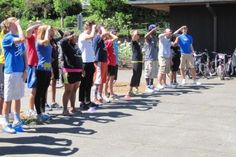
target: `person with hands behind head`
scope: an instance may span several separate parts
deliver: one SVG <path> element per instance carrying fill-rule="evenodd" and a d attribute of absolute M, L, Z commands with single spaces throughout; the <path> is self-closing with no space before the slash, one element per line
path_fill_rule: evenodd
<path fill-rule="evenodd" d="M 78 44 L 80 51 L 81 49 L 83 64 L 83 70 L 81 82 L 79 92 L 79 96 L 80 106 L 81 110 L 88 110 L 91 106 L 91 110 L 92 109 L 97 106 L 91 101 L 90 93 L 91 95 L 91 88 L 93 84 L 93 78 L 95 70 L 94 64 L 95 58 L 95 54 L 92 41 L 96 34 L 95 27 L 96 29 L 96 25 L 92 22 L 86 22 L 84 26 L 84 32 L 81 33 L 79 37 Z"/>
<path fill-rule="evenodd" d="M 82 64 L 81 52 L 76 44 L 77 38 L 74 32 L 66 32 L 63 38 L 60 42 L 60 44 L 62 52 L 62 57 L 63 63 L 62 67 L 63 75 L 62 79 L 65 86 L 64 85 L 63 102 L 63 113 L 61 113 L 65 116 L 69 116 L 72 113 L 76 112 L 75 106 L 76 92 L 79 86 L 79 82 L 81 81 L 82 71 Z M 71 106 L 71 110 L 69 112 L 68 107 L 68 103 L 70 99 Z"/>
<path fill-rule="evenodd" d="M 117 95 L 114 93 L 113 88 L 113 84 L 115 76 L 116 68 L 116 57 L 113 46 L 113 42 L 118 39 L 118 37 L 111 33 L 105 35 L 104 40 L 106 46 L 107 52 L 107 57 L 108 71 L 107 78 L 105 86 L 105 100 L 106 102 L 110 102 L 110 100 L 117 99 Z M 110 94 L 109 96 L 108 94 L 108 89 Z"/>
<path fill-rule="evenodd" d="M 180 46 L 181 56 L 180 70 L 182 78 L 182 85 L 184 85 L 186 84 L 185 73 L 185 69 L 190 68 L 191 70 L 193 82 L 193 85 L 200 85 L 201 83 L 196 81 L 196 73 L 194 65 L 194 60 L 193 56 L 194 52 L 193 44 L 193 40 L 192 36 L 188 34 L 188 27 L 186 26 L 181 26 L 177 31 L 176 30 L 174 34 L 178 34 L 180 32 L 182 32 L 182 34 L 179 34 L 176 41 L 175 44 L 177 44 Z"/>
<path fill-rule="evenodd" d="M 3 118 L 2 127 L 3 125 L 3 131 L 9 133 L 16 133 L 16 131 L 23 131 L 22 126 L 22 124 L 20 116 L 21 99 L 24 95 L 24 83 L 26 79 L 27 74 L 26 71 L 27 64 L 27 60 L 25 52 L 25 48 L 24 44 L 25 38 L 21 27 L 20 22 L 17 18 L 13 17 L 11 17 L 7 19 L 5 25 L 7 29 L 9 32 L 5 35 L 3 39 L 2 44 L 4 51 L 5 64 L 4 73 L 4 103 L 2 112 Z M 12 125 L 9 125 L 9 114 L 10 108 L 9 108 L 12 101 L 13 101 L 13 104 L 14 120 Z"/>
<path fill-rule="evenodd" d="M 140 84 L 140 81 L 142 73 L 143 56 L 142 51 L 139 42 L 140 36 L 138 31 L 136 30 L 134 30 L 131 35 L 132 35 L 132 41 L 131 45 L 132 49 L 132 59 L 133 73 L 130 84 L 130 89 L 127 95 L 126 96 L 128 99 L 130 96 L 134 96 L 136 94 L 133 92 L 133 88 L 136 88 L 136 93 L 138 93 L 138 88 Z"/>
<path fill-rule="evenodd" d="M 154 91 L 154 86 L 153 84 L 154 78 L 157 78 L 158 70 L 158 52 L 157 41 L 156 32 L 158 28 L 155 24 L 151 24 L 150 26 L 149 24 L 148 31 L 149 31 L 145 36 L 145 44 L 144 48 L 145 58 L 145 70 L 146 88 L 146 92 L 151 93 Z"/>
<path fill-rule="evenodd" d="M 102 25 L 98 25 L 96 28 L 96 31 L 97 33 L 93 40 L 93 45 L 95 53 L 95 64 L 94 62 L 95 67 L 94 82 L 94 88 L 93 92 L 94 98 L 94 103 L 100 105 L 103 103 L 103 98 L 102 94 L 103 88 L 103 84 L 106 83 L 107 75 L 107 50 L 103 38 L 108 34 L 109 34 Z"/>
<path fill-rule="evenodd" d="M 164 33 L 162 33 L 158 36 L 159 38 L 159 52 L 158 54 L 159 64 L 158 81 L 157 90 L 160 90 L 168 86 L 166 82 L 166 76 L 170 71 L 170 67 L 172 62 L 171 57 L 172 57 L 171 48 L 172 43 L 171 42 L 172 32 L 173 31 L 168 28 L 166 29 L 165 29 Z"/>
<path fill-rule="evenodd" d="M 59 55 L 59 51 L 58 42 L 62 39 L 64 34 L 61 30 L 56 28 L 52 28 L 50 32 L 50 43 L 52 47 L 52 69 L 51 84 L 51 88 L 52 94 L 51 99 L 52 97 L 51 103 L 50 105 L 46 104 L 47 106 L 45 107 L 49 107 L 49 110 L 53 108 L 61 108 L 61 107 L 56 101 L 56 83 L 59 78 L 59 59 L 58 61 Z M 55 36 L 57 32 L 59 36 L 56 38 Z"/>
<path fill-rule="evenodd" d="M 43 122 L 48 121 L 52 118 L 47 114 L 46 115 L 45 111 L 46 93 L 50 83 L 52 66 L 51 68 L 52 52 L 52 47 L 50 44 L 50 36 L 51 26 L 45 25 L 40 25 L 37 32 L 36 44 L 36 48 L 38 59 L 38 64 L 36 70 L 37 83 L 36 88 L 35 102 L 35 106 L 37 113 L 37 117 L 38 121 Z"/>
<path fill-rule="evenodd" d="M 27 87 L 31 89 L 30 95 L 29 98 L 29 106 L 28 104 L 29 109 L 27 113 L 27 115 L 29 118 L 33 118 L 37 115 L 35 111 L 34 110 L 35 103 L 36 85 L 37 81 L 36 74 L 36 68 L 38 64 L 38 58 L 35 45 L 37 34 L 37 30 L 41 23 L 40 21 L 36 21 L 36 22 L 31 21 L 29 24 L 29 26 L 26 31 L 26 43 L 28 60 L 27 79 Z"/>

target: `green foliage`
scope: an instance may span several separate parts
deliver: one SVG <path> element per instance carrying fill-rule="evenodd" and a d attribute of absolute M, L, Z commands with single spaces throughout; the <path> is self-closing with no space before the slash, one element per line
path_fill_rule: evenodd
<path fill-rule="evenodd" d="M 122 67 L 129 67 L 130 63 L 131 65 L 130 59 L 131 61 L 132 52 L 131 47 L 131 43 L 125 41 L 125 42 L 119 45 L 119 57 L 118 55 L 119 59 L 119 66 Z"/>
<path fill-rule="evenodd" d="M 66 16 L 64 20 L 65 20 L 65 27 L 76 27 L 77 25 L 77 17 L 75 16 Z"/>

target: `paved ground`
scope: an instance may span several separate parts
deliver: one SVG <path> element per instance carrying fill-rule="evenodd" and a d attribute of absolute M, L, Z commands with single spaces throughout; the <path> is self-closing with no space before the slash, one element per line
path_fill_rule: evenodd
<path fill-rule="evenodd" d="M 11 135 L 0 133 L 0 155 L 11 156 L 65 156 L 88 157 L 236 157 L 236 80 L 219 81 L 219 79 L 201 80 L 204 86 L 198 87 L 184 87 L 177 89 L 169 89 L 162 92 L 151 95 L 145 94 L 140 95 L 130 100 L 121 99 L 118 103 L 104 105 L 103 108 L 94 113 L 85 112 L 82 114 L 77 114 L 72 118 L 66 119 L 58 115 L 61 111 L 52 112 L 57 115 L 51 123 L 47 125 L 42 125 L 28 129 L 26 133 Z M 120 80 L 125 81 L 130 80 L 130 72 L 120 72 Z M 26 104 L 28 98 L 23 98 L 23 104 Z M 61 91 L 58 91 L 58 98 L 61 98 Z"/>

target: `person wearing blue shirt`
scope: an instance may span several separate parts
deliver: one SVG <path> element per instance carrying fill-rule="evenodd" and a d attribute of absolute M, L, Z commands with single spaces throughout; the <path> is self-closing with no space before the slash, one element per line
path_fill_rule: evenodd
<path fill-rule="evenodd" d="M 4 103 L 2 113 L 3 116 L 2 121 L 3 131 L 9 133 L 16 133 L 16 131 L 23 131 L 22 127 L 22 123 L 20 117 L 20 107 L 21 103 L 20 99 L 24 96 L 24 83 L 26 79 L 27 74 L 26 73 L 26 67 L 27 62 L 25 52 L 25 47 L 23 43 L 24 43 L 25 39 L 22 29 L 20 25 L 20 21 L 16 18 L 15 17 L 11 17 L 6 20 L 6 21 L 5 25 L 9 31 L 4 37 L 2 43 L 2 44 L 4 51 L 5 62 L 4 79 Z M 13 106 L 14 120 L 12 125 L 9 124 L 9 116 L 10 106 L 12 101 L 14 101 Z"/>
<path fill-rule="evenodd" d="M 52 57 L 52 46 L 51 46 L 49 37 L 50 31 L 53 31 L 50 26 L 44 25 L 42 25 L 38 27 L 36 43 L 36 48 L 38 59 L 38 64 L 36 68 L 36 73 L 37 81 L 35 99 L 35 106 L 37 114 L 37 117 L 38 121 L 42 122 L 47 121 L 51 119 L 51 117 L 45 113 L 46 93 L 50 83 L 52 67 L 51 65 Z"/>
<path fill-rule="evenodd" d="M 186 83 L 185 74 L 185 70 L 186 68 L 190 68 L 191 70 L 193 81 L 193 85 L 200 85 L 201 83 L 196 81 L 196 73 L 194 65 L 194 60 L 193 56 L 194 52 L 193 44 L 193 40 L 192 36 L 188 34 L 188 30 L 187 26 L 183 26 L 177 30 L 174 34 L 179 34 L 177 33 L 182 32 L 182 34 L 177 37 L 176 44 L 178 44 L 180 48 L 181 54 L 181 59 L 180 68 L 182 79 L 182 85 L 185 85 Z"/>

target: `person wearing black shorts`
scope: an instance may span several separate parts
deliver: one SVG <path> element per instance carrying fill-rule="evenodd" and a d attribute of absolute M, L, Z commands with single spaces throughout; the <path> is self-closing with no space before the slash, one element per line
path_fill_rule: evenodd
<path fill-rule="evenodd" d="M 56 82 L 59 78 L 59 64 L 58 57 L 59 55 L 58 46 L 57 42 L 61 40 L 63 36 L 64 33 L 60 30 L 53 28 L 51 32 L 50 33 L 50 43 L 52 47 L 52 73 L 51 82 L 52 98 L 52 102 L 50 106 L 52 108 L 58 108 L 60 107 L 58 103 L 56 103 Z M 58 32 L 60 35 L 60 37 L 56 38 L 54 38 L 55 34 L 55 32 Z"/>
<path fill-rule="evenodd" d="M 174 86 L 178 85 L 177 80 L 177 72 L 179 71 L 180 61 L 181 55 L 180 51 L 180 47 L 177 45 L 173 45 L 172 47 L 171 45 L 172 55 L 172 63 L 170 77 L 171 85 L 176 85 Z M 176 35 L 173 35 L 171 39 L 172 42 L 175 42 L 176 38 Z"/>
<path fill-rule="evenodd" d="M 62 68 L 63 72 L 62 75 L 62 80 L 65 86 L 63 96 L 63 115 L 67 116 L 76 111 L 75 106 L 76 92 L 79 86 L 79 82 L 81 81 L 82 71 L 82 63 L 81 52 L 76 44 L 77 38 L 73 32 L 66 32 L 63 38 L 60 42 L 60 44 L 62 52 Z M 69 99 L 71 103 L 71 109 L 72 110 L 68 111 L 68 103 Z"/>

